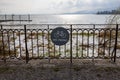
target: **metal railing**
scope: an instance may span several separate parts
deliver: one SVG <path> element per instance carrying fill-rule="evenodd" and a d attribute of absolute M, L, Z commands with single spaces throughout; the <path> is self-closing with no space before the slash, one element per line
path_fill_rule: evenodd
<path fill-rule="evenodd" d="M 70 59 L 71 64 L 72 63 L 72 59 L 93 59 L 93 60 L 97 58 L 110 59 L 116 61 L 116 57 L 119 57 L 120 45 L 120 40 L 119 42 L 120 35 L 120 31 L 119 24 L 30 24 L 26 25 L 1 25 L 0 34 L 0 59 L 3 59 L 5 63 L 7 59 L 15 58 L 20 59 L 25 59 L 27 64 L 30 59 L 48 59 L 49 61 L 52 59 Z M 53 29 L 60 26 L 66 28 L 68 31 L 70 35 L 70 37 L 69 41 L 66 45 L 60 46 L 54 45 L 51 40 L 51 33 Z"/>

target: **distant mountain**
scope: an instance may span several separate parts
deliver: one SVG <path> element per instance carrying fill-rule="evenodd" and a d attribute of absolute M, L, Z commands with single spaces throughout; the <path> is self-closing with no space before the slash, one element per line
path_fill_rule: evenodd
<path fill-rule="evenodd" d="M 118 11 L 114 9 L 110 9 L 109 8 L 105 9 L 98 9 L 88 10 L 78 11 L 70 13 L 63 13 L 66 14 L 120 14 L 120 10 Z"/>
<path fill-rule="evenodd" d="M 96 14 L 97 11 L 79 11 L 75 12 L 69 13 L 63 13 L 66 14 Z"/>
<path fill-rule="evenodd" d="M 76 11 L 78 12 L 74 12 L 77 14 L 94 14 L 98 11 Z"/>

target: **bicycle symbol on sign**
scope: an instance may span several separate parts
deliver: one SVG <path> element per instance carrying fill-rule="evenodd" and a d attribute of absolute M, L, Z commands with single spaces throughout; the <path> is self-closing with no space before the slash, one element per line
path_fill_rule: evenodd
<path fill-rule="evenodd" d="M 54 35 L 54 37 L 59 38 L 66 38 L 66 34 L 62 31 L 57 31 Z"/>

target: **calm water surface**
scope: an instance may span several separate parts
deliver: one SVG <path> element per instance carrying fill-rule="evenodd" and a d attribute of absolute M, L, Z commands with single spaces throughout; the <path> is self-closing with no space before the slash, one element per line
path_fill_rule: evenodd
<path fill-rule="evenodd" d="M 89 14 L 83 15 L 85 14 L 81 15 L 75 15 L 77 14 L 73 15 L 31 15 L 30 17 L 32 21 L 33 22 L 2 22 L 2 24 L 105 24 L 107 20 L 108 20 L 111 15 L 101 15 Z M 13 16 L 14 19 L 17 20 L 19 19 L 19 15 L 17 15 Z M 25 15 L 22 15 L 21 19 L 27 19 L 29 18 Z M 4 15 L 0 15 L 0 20 L 4 20 L 5 19 Z M 10 14 L 9 16 L 8 14 L 7 19 L 11 19 L 12 18 Z"/>

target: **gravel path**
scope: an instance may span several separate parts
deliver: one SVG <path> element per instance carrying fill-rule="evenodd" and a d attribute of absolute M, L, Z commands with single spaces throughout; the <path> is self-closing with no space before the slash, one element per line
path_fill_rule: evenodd
<path fill-rule="evenodd" d="M 15 60 L 11 61 L 7 61 L 6 65 L 5 63 L 4 65 L 3 61 L 0 61 L 0 80 L 119 80 L 120 78 L 120 60 L 117 60 L 116 64 L 108 60 L 95 60 L 94 63 L 90 60 L 73 60 L 73 65 L 70 65 L 70 64 L 69 60 L 51 60 L 50 64 L 49 62 L 48 64 L 48 60 L 32 60 L 27 64 L 25 64 L 25 61 L 18 61 Z"/>

